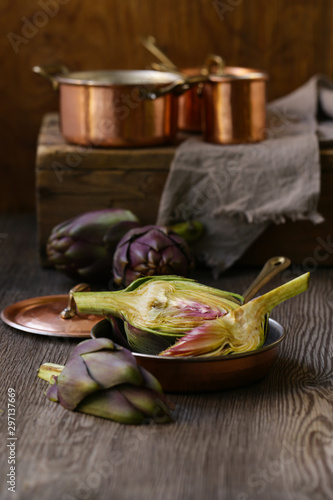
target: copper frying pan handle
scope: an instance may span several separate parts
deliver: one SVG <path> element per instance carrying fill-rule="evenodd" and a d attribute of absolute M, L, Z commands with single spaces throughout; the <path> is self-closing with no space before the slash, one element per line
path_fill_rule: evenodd
<path fill-rule="evenodd" d="M 283 270 L 287 268 L 291 263 L 289 258 L 281 256 L 277 256 L 279 257 L 274 257 L 268 260 L 257 277 L 243 294 L 244 302 L 245 303 L 252 299 L 261 288 L 267 283 L 275 276 Z"/>
<path fill-rule="evenodd" d="M 69 71 L 67 67 L 63 65 L 52 65 L 48 66 L 34 66 L 32 69 L 33 72 L 43 77 L 48 81 L 50 82 L 54 90 L 58 90 L 59 86 L 59 83 L 56 78 L 57 75 L 65 75 L 69 73 Z"/>
<path fill-rule="evenodd" d="M 60 317 L 63 319 L 69 319 L 75 316 L 76 314 L 76 307 L 73 295 L 76 292 L 83 292 L 90 291 L 91 289 L 89 284 L 85 283 L 80 283 L 72 288 L 69 292 L 68 303 L 66 308 L 60 313 Z"/>

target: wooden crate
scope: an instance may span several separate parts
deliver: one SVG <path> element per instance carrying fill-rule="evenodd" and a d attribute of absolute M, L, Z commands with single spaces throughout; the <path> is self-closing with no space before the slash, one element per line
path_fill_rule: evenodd
<path fill-rule="evenodd" d="M 88 148 L 67 144 L 60 133 L 58 114 L 50 113 L 44 117 L 39 135 L 36 160 L 36 188 L 39 250 L 43 260 L 45 256 L 45 244 L 52 229 L 56 224 L 86 211 L 117 207 L 132 210 L 143 224 L 155 223 L 159 202 L 176 146 L 124 149 Z"/>
<path fill-rule="evenodd" d="M 160 198 L 177 145 L 149 148 L 120 149 L 88 148 L 67 144 L 62 137 L 59 128 L 59 117 L 55 112 L 45 115 L 41 128 L 38 143 L 36 161 L 36 188 L 39 249 L 43 264 L 45 261 L 45 245 L 52 228 L 57 224 L 69 218 L 90 210 L 115 207 L 130 209 L 138 216 L 142 224 L 155 223 Z M 321 152 L 322 178 L 322 189 L 319 210 L 327 220 L 318 226 L 304 220 L 296 223 L 289 222 L 277 226 L 273 225 L 258 239 L 240 260 L 239 264 L 260 265 L 272 255 L 287 255 L 296 264 L 314 268 L 315 265 L 333 265 L 333 259 L 333 171 L 333 150 L 328 149 Z"/>

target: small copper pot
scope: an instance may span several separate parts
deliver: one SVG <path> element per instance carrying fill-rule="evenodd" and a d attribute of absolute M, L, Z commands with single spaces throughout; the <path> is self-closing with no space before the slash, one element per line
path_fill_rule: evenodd
<path fill-rule="evenodd" d="M 209 71 L 203 74 L 203 68 L 191 68 L 183 69 L 182 73 L 193 79 L 195 74 L 201 81 L 178 97 L 178 129 L 186 132 L 203 132 L 205 142 L 220 144 L 233 144 L 258 142 L 265 139 L 266 119 L 266 83 L 268 78 L 267 74 L 254 69 L 238 67 L 225 67 L 219 75 Z"/>
<path fill-rule="evenodd" d="M 208 80 L 202 83 L 201 99 L 202 103 L 201 111 L 202 115 L 202 123 L 204 140 L 211 143 L 222 144 L 233 144 L 258 142 L 265 139 L 266 121 L 266 83 L 268 78 L 266 74 L 250 68 L 232 67 L 225 67 L 223 76 L 210 75 Z"/>
<path fill-rule="evenodd" d="M 162 50 L 156 45 L 156 39 L 152 36 L 141 39 L 143 46 L 159 59 L 160 63 L 151 63 L 151 67 L 164 71 L 173 71 L 185 77 L 193 78 L 193 75 L 201 75 L 202 81 L 198 87 L 192 87 L 179 97 L 178 128 L 183 131 L 192 132 L 198 132 L 203 131 L 205 141 L 220 144 L 235 144 L 261 141 L 265 138 L 266 118 L 266 85 L 267 75 L 254 69 L 238 67 L 226 67 L 223 59 L 217 54 L 208 54 L 203 66 L 199 68 L 190 68 L 178 70 L 176 66 Z M 202 100 L 198 97 L 202 93 Z"/>
<path fill-rule="evenodd" d="M 177 125 L 178 103 L 176 95 L 189 88 L 191 84 L 173 73 L 144 70 L 114 70 L 79 72 L 70 72 L 65 68 L 44 68 L 36 65 L 33 71 L 48 79 L 55 89 L 59 89 L 60 95 L 60 121 L 62 134 L 67 141 L 71 143 L 87 146 L 120 147 L 135 147 L 156 145 L 173 142 L 177 132 Z"/>
<path fill-rule="evenodd" d="M 250 68 L 234 67 L 225 67 L 222 75 L 210 74 L 208 79 L 182 94 L 179 99 L 178 125 L 180 130 L 191 132 L 203 132 L 204 141 L 219 144 L 232 144 L 258 142 L 265 139 L 266 117 L 266 83 L 268 78 L 266 74 Z M 200 73 L 200 67 L 182 70 L 187 74 L 192 75 Z"/>

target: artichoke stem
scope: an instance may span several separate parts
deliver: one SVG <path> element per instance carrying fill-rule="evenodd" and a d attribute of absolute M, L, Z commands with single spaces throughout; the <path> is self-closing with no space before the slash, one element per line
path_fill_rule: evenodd
<path fill-rule="evenodd" d="M 58 377 L 61 372 L 64 368 L 64 367 L 65 366 L 52 363 L 43 363 L 38 370 L 38 377 L 52 384 L 55 382 L 53 376 Z"/>
<path fill-rule="evenodd" d="M 73 294 L 76 305 L 78 312 L 83 313 L 87 313 L 106 316 L 110 314 L 116 314 L 118 310 L 119 306 L 119 301 L 118 294 L 120 298 L 123 294 L 123 290 L 115 292 L 111 292 L 113 297 L 117 297 L 117 302 L 112 303 L 112 298 L 110 300 L 110 292 L 82 292 Z"/>
<path fill-rule="evenodd" d="M 258 310 L 264 308 L 266 312 L 270 313 L 272 309 L 284 301 L 297 295 L 307 290 L 309 285 L 309 279 L 310 273 L 306 273 L 270 291 L 265 294 L 254 299 L 243 306 L 243 310 L 248 308 L 250 311 L 255 304 Z"/>

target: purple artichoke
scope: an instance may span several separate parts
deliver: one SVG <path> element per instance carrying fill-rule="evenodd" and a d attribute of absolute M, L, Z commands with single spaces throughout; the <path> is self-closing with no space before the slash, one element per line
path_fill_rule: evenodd
<path fill-rule="evenodd" d="M 82 341 L 76 348 L 65 366 L 45 363 L 38 369 L 38 376 L 51 384 L 46 393 L 47 397 L 52 401 L 59 402 L 65 409 L 78 411 L 128 424 L 141 424 L 152 420 L 157 423 L 167 423 L 171 421 L 171 416 L 161 386 L 155 377 L 137 364 L 136 360 L 130 351 L 115 344 L 109 339 L 105 338 Z"/>
<path fill-rule="evenodd" d="M 123 209 L 105 209 L 85 213 L 61 223 L 53 229 L 47 243 L 46 251 L 49 262 L 58 269 L 74 279 L 95 281 L 100 280 L 109 281 L 112 265 L 114 252 L 119 241 L 128 230 L 139 226 L 138 218 L 131 212 Z"/>
<path fill-rule="evenodd" d="M 185 240 L 170 228 L 151 225 L 140 227 L 129 230 L 118 243 L 114 256 L 113 263 L 113 276 L 115 285 L 126 287 L 136 279 L 144 276 L 171 275 L 187 276 L 194 265 L 194 260 L 189 248 Z"/>

